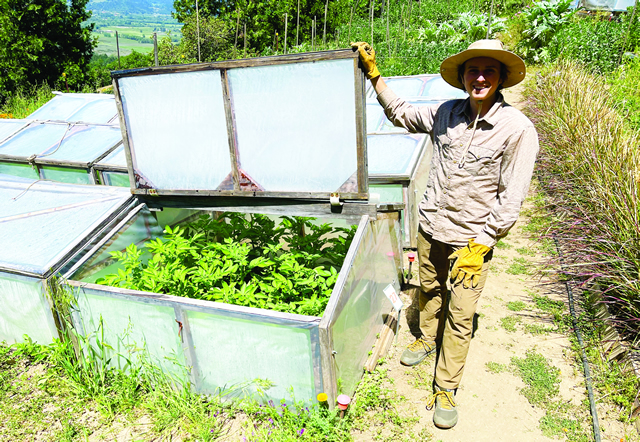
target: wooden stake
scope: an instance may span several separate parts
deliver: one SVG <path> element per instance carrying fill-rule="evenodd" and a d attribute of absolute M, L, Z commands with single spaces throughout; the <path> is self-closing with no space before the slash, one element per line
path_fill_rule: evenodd
<path fill-rule="evenodd" d="M 119 44 L 119 40 L 118 31 L 115 32 L 117 49 L 118 65 L 119 69 L 121 69 L 120 56 Z"/>
<path fill-rule="evenodd" d="M 284 45 L 283 50 L 284 54 L 287 54 L 287 31 L 288 19 L 288 15 L 289 14 L 285 13 L 285 18 L 284 16 L 285 24 L 284 41 Z"/>
<path fill-rule="evenodd" d="M 246 22 L 244 24 L 243 38 L 244 36 L 244 43 L 243 56 L 246 57 L 247 39 Z"/>
<path fill-rule="evenodd" d="M 373 48 L 374 43 L 373 32 L 374 31 L 373 26 L 373 22 L 374 14 L 373 12 L 374 0 L 371 0 L 370 3 L 370 19 L 371 35 L 370 44 Z"/>
<path fill-rule="evenodd" d="M 299 25 L 300 7 L 300 0 L 298 0 L 297 16 L 296 31 L 296 46 L 300 45 L 299 44 Z"/>
<path fill-rule="evenodd" d="M 239 12 L 237 8 L 236 7 L 237 19 L 236 30 L 235 34 L 234 49 L 234 57 L 235 59 L 237 48 L 237 43 L 239 28 Z"/>
<path fill-rule="evenodd" d="M 386 35 L 388 50 L 388 57 L 391 57 L 390 40 L 389 20 L 390 8 L 390 0 L 387 0 L 387 8 L 386 6 L 387 12 Z"/>
<path fill-rule="evenodd" d="M 201 62 L 200 40 L 199 23 L 199 13 L 198 0 L 196 0 L 196 9 L 197 29 L 197 40 L 198 58 L 198 62 Z"/>
<path fill-rule="evenodd" d="M 155 66 L 159 66 L 158 55 L 157 35 L 157 34 L 155 31 L 153 34 L 154 54 L 154 60 Z"/>
<path fill-rule="evenodd" d="M 328 2 L 330 0 L 326 0 L 325 6 L 324 19 L 323 39 L 323 47 L 325 47 L 326 43 L 326 38 L 327 22 Z"/>

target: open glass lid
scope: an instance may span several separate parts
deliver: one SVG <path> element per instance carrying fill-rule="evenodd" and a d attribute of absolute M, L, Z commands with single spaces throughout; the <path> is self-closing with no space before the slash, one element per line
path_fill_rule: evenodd
<path fill-rule="evenodd" d="M 133 194 L 160 196 L 183 195 L 245 196 L 326 199 L 337 192 L 340 199 L 368 199 L 364 97 L 364 79 L 358 64 L 358 55 L 350 50 L 333 51 L 248 59 L 202 64 L 150 68 L 112 72 Z"/>

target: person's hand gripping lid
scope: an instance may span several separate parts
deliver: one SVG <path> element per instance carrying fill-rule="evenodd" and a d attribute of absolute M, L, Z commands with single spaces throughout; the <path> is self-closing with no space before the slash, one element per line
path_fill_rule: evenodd
<path fill-rule="evenodd" d="M 450 282 L 455 285 L 462 283 L 464 288 L 476 288 L 480 280 L 481 273 L 485 255 L 491 251 L 491 248 L 485 245 L 476 243 L 472 238 L 468 245 L 458 250 L 450 255 L 449 259 L 453 261 L 450 273 Z"/>
<path fill-rule="evenodd" d="M 380 76 L 381 75 L 376 65 L 375 56 L 375 51 L 368 43 L 364 42 L 352 42 L 351 46 L 354 51 L 358 51 L 360 59 L 362 65 L 362 69 L 368 79 L 372 79 Z"/>

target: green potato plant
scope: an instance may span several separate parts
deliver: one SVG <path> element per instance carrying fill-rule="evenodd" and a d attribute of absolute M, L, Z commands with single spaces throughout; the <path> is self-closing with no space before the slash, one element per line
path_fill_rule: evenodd
<path fill-rule="evenodd" d="M 357 227 L 335 228 L 328 224 L 314 225 L 313 218 L 286 217 L 278 224 L 267 216 L 256 214 L 248 217 L 243 214 L 226 213 L 216 219 L 204 215 L 197 220 L 184 226 L 165 227 L 164 236 L 150 241 L 144 247 L 148 253 L 134 244 L 129 245 L 124 251 L 113 251 L 112 256 L 123 266 L 117 272 L 99 279 L 97 283 L 111 286 L 187 297 L 314 316 L 321 316 L 330 297 L 341 267 Z"/>

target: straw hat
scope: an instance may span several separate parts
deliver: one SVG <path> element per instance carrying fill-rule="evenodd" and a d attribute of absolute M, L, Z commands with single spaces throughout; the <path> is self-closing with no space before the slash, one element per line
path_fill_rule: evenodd
<path fill-rule="evenodd" d="M 459 81 L 458 74 L 458 67 L 470 59 L 478 57 L 490 57 L 504 64 L 509 72 L 507 77 L 502 84 L 503 88 L 507 88 L 516 85 L 524 79 L 526 74 L 526 69 L 523 60 L 515 54 L 504 49 L 502 43 L 498 40 L 483 39 L 472 43 L 467 49 L 444 60 L 441 65 L 440 72 L 444 80 L 451 85 L 457 88 L 464 90 L 463 84 Z"/>

